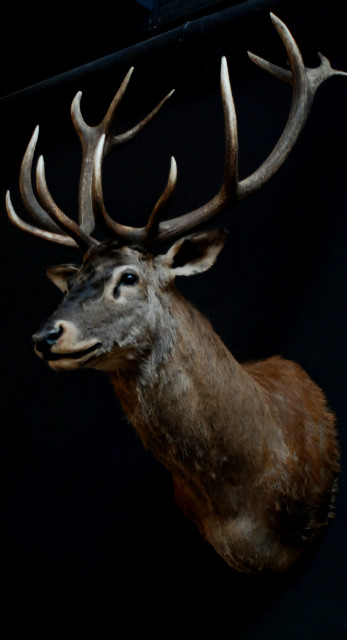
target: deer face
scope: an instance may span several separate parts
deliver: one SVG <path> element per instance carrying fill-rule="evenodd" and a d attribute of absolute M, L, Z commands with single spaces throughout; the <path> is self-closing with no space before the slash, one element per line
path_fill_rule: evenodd
<path fill-rule="evenodd" d="M 114 370 L 124 367 L 137 366 L 139 359 L 150 352 L 155 341 L 165 325 L 163 321 L 171 296 L 175 295 L 174 280 L 177 275 L 189 275 L 206 270 L 213 264 L 225 241 L 225 232 L 219 230 L 186 237 L 176 242 L 165 255 L 154 256 L 144 251 L 127 247 L 119 247 L 114 243 L 104 243 L 89 250 L 80 268 L 72 265 L 63 265 L 46 270 L 47 274 L 65 295 L 64 301 L 33 337 L 35 352 L 47 361 L 50 367 L 56 370 L 69 370 L 87 366 L 107 370 Z"/>
<path fill-rule="evenodd" d="M 156 272 L 153 268 L 150 256 L 135 250 L 108 244 L 89 250 L 80 268 L 70 265 L 65 265 L 47 270 L 47 275 L 62 291 L 65 295 L 63 302 L 48 320 L 33 337 L 35 351 L 41 357 L 45 358 L 50 366 L 56 370 L 73 369 L 85 366 L 98 366 L 102 369 L 105 358 L 116 350 L 124 353 L 141 347 L 139 342 L 147 341 L 150 337 L 146 321 L 149 311 L 148 307 L 152 291 L 155 287 Z M 138 333 L 141 325 L 141 337 Z"/>

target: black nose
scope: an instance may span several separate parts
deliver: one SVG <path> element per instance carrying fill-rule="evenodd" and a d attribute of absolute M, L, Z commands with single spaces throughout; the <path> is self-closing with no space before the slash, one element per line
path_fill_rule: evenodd
<path fill-rule="evenodd" d="M 46 327 L 32 336 L 33 344 L 34 342 L 35 351 L 40 353 L 43 357 L 47 358 L 51 352 L 51 347 L 56 344 L 59 339 L 63 333 L 63 327 L 60 326 L 56 327 Z"/>

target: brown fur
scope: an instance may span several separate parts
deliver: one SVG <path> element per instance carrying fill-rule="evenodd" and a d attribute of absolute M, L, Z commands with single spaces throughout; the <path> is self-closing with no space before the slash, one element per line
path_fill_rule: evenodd
<path fill-rule="evenodd" d="M 112 375 L 115 388 L 128 415 L 144 442 L 173 473 L 176 500 L 187 516 L 195 522 L 204 536 L 232 567 L 242 571 L 286 570 L 310 542 L 319 536 L 332 515 L 336 478 L 339 469 L 334 417 L 327 407 L 323 393 L 297 364 L 277 357 L 241 367 L 227 351 L 206 320 L 184 301 L 173 312 L 179 328 L 176 348 L 164 358 L 162 364 L 156 362 L 156 383 L 144 383 L 140 376 L 137 384 L 133 377 Z"/>

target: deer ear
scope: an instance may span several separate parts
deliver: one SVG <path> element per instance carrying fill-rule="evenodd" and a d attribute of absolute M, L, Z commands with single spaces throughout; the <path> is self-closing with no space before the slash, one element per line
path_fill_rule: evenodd
<path fill-rule="evenodd" d="M 70 277 L 76 273 L 79 269 L 77 266 L 69 264 L 51 267 L 46 269 L 46 275 L 64 294 L 67 293 L 67 282 Z"/>
<path fill-rule="evenodd" d="M 187 236 L 175 242 L 164 257 L 164 262 L 174 276 L 188 276 L 203 272 L 209 269 L 215 262 L 218 255 L 225 243 L 227 232 L 220 229 Z"/>

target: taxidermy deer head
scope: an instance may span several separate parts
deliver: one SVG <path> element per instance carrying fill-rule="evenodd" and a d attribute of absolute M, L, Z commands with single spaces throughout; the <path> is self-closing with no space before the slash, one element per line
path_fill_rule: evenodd
<path fill-rule="evenodd" d="M 17 227 L 45 240 L 81 249 L 83 256 L 82 266 L 62 265 L 48 270 L 48 275 L 66 296 L 60 306 L 33 337 L 36 353 L 57 371 L 91 367 L 108 372 L 124 410 L 145 444 L 173 474 L 175 496 L 186 515 L 194 521 L 204 537 L 231 567 L 243 572 L 286 571 L 309 544 L 320 536 L 332 514 L 339 465 L 333 414 L 328 409 L 324 395 L 298 364 L 277 357 L 240 366 L 215 333 L 207 320 L 180 295 L 175 285 L 176 276 L 190 276 L 211 268 L 225 242 L 226 232 L 219 230 L 205 232 L 200 229 L 228 207 L 260 189 L 283 164 L 303 128 L 317 87 L 336 72 L 322 55 L 319 69 L 306 69 L 297 46 L 286 26 L 276 16 L 271 17 L 287 52 L 291 70 L 285 70 L 249 53 L 252 62 L 292 86 L 293 98 L 288 122 L 274 149 L 259 168 L 243 180 L 238 179 L 237 125 L 226 60 L 221 63 L 221 92 L 225 122 L 225 163 L 223 184 L 215 197 L 195 210 L 168 221 L 161 220 L 164 207 L 174 191 L 177 167 L 173 158 L 168 181 L 144 228 L 134 228 L 115 223 L 104 206 L 100 165 L 107 154 L 136 135 L 154 117 L 166 98 L 140 123 L 122 135 L 113 135 L 114 118 L 132 73 L 130 69 L 102 122 L 94 127 L 87 126 L 80 112 L 81 93 L 77 94 L 72 104 L 72 118 L 84 150 L 79 195 L 80 209 L 79 224 L 67 217 L 53 201 L 46 184 L 42 157 L 37 161 L 36 196 L 30 179 L 38 132 L 36 128 L 24 157 L 20 177 L 22 200 L 38 226 L 20 220 L 7 193 L 7 214 Z M 101 242 L 92 237 L 95 222 L 109 239 Z M 165 242 L 171 246 L 160 254 L 157 248 Z M 198 227 L 199 233 L 185 235 Z"/>

